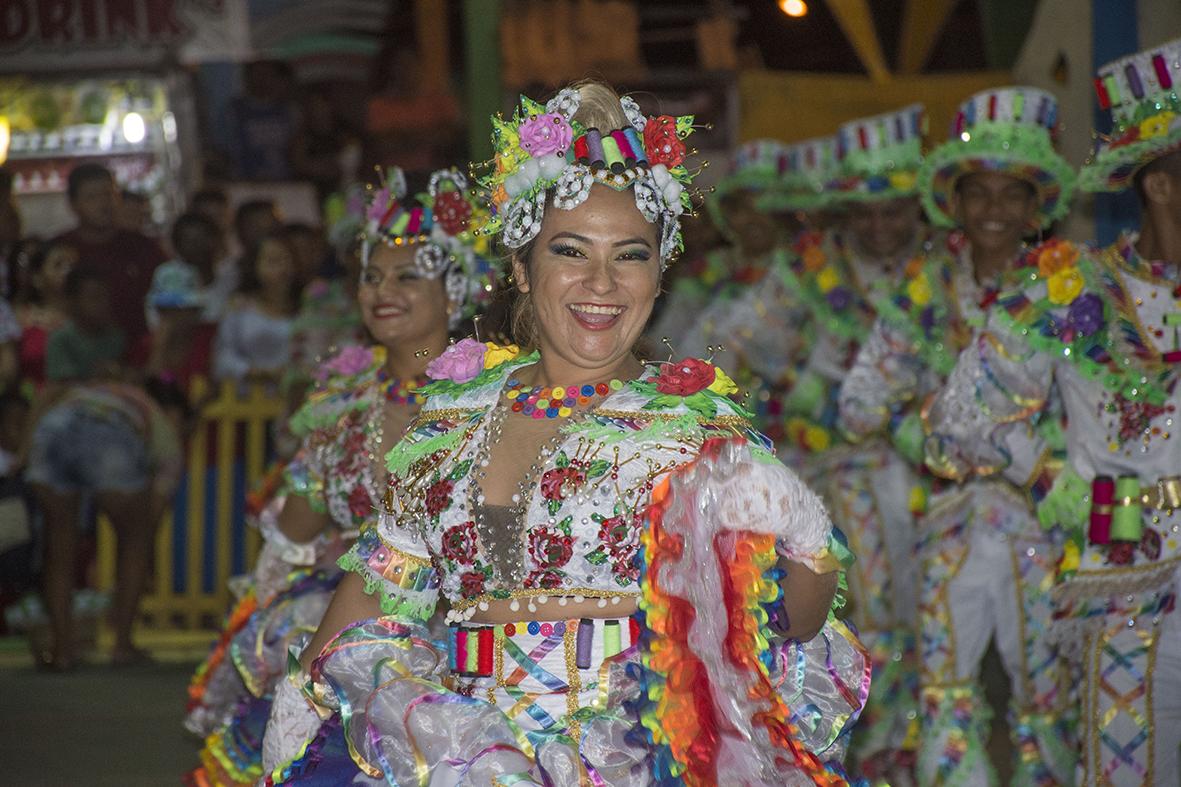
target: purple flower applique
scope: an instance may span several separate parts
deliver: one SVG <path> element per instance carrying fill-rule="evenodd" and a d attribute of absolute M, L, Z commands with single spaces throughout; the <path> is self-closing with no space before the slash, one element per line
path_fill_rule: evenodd
<path fill-rule="evenodd" d="M 838 311 L 848 308 L 852 301 L 852 294 L 849 289 L 841 286 L 836 286 L 828 292 L 825 296 L 831 308 Z"/>
<path fill-rule="evenodd" d="M 1102 299 L 1096 293 L 1084 293 L 1075 299 L 1069 306 L 1067 316 L 1067 324 L 1079 336 L 1089 336 L 1100 330 L 1104 324 L 1104 311 Z"/>

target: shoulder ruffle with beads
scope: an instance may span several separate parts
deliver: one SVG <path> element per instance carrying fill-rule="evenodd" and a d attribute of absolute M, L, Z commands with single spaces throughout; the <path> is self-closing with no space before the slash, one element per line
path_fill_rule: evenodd
<path fill-rule="evenodd" d="M 840 235 L 834 232 L 809 232 L 800 233 L 793 245 L 793 258 L 789 266 L 777 266 L 777 272 L 787 286 L 803 294 L 802 300 L 811 310 L 815 319 L 826 331 L 845 340 L 862 341 L 867 337 L 875 316 L 874 307 L 869 296 L 856 285 L 851 270 L 848 248 Z"/>
<path fill-rule="evenodd" d="M 1164 401 L 1172 369 L 1142 334 L 1132 297 L 1125 287 L 1111 248 L 1102 250 L 1056 238 L 1030 250 L 1024 265 L 1027 272 L 1020 285 L 998 297 L 992 315 L 999 325 L 1028 343 L 1030 348 L 1069 361 L 1083 376 L 1097 380 L 1106 388 L 1133 400 Z"/>
<path fill-rule="evenodd" d="M 316 385 L 290 420 L 289 427 L 295 436 L 303 438 L 317 429 L 333 427 L 343 414 L 368 406 L 366 393 L 375 382 L 379 371 L 385 364 L 386 352 L 382 346 L 367 347 L 359 345 L 351 345 L 343 349 L 335 356 L 322 364 L 317 371 Z"/>
<path fill-rule="evenodd" d="M 925 364 L 944 377 L 950 373 L 955 364 L 960 348 L 952 338 L 957 331 L 957 324 L 962 320 L 954 300 L 954 279 L 960 255 L 966 243 L 964 236 L 958 231 L 935 237 L 905 265 L 903 282 L 893 291 L 877 299 L 875 304 L 879 318 L 888 328 L 910 341 Z"/>
<path fill-rule="evenodd" d="M 632 414 L 639 418 L 668 419 L 684 416 L 694 417 L 703 423 L 736 420 L 747 421 L 751 415 L 732 398 L 738 389 L 726 373 L 710 361 L 692 358 L 648 366 L 640 378 L 611 393 L 611 410 Z M 438 411 L 470 411 L 487 409 L 495 405 L 512 371 L 537 362 L 538 353 L 522 354 L 515 345 L 504 346 L 465 339 L 451 347 L 427 369 L 434 381 L 420 390 L 426 397 L 419 419 L 429 418 Z"/>

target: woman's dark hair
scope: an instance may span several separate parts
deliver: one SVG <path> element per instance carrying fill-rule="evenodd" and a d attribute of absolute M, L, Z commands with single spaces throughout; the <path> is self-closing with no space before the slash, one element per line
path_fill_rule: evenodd
<path fill-rule="evenodd" d="M 510 286 L 505 288 L 512 298 L 508 316 L 508 329 L 513 341 L 525 349 L 532 349 L 537 346 L 538 338 L 531 292 L 523 292 L 518 289 L 512 262 L 519 261 L 528 275 L 532 259 L 532 254 L 537 242 L 535 237 L 511 255 L 506 266 L 510 274 Z"/>
<path fill-rule="evenodd" d="M 110 170 L 102 164 L 91 162 L 76 165 L 69 174 L 67 182 L 67 196 L 71 201 L 76 198 L 83 185 L 93 181 L 105 181 L 114 183 L 114 178 Z"/>
<path fill-rule="evenodd" d="M 239 293 L 246 295 L 257 295 L 261 290 L 261 283 L 258 276 L 257 265 L 263 247 L 268 243 L 272 242 L 281 244 L 291 256 L 293 269 L 295 265 L 295 254 L 288 239 L 283 232 L 280 230 L 269 233 L 259 240 L 257 244 L 247 251 L 240 270 L 240 276 Z M 290 295 L 291 301 L 294 305 L 298 306 L 302 289 L 297 276 L 293 276 Z"/>

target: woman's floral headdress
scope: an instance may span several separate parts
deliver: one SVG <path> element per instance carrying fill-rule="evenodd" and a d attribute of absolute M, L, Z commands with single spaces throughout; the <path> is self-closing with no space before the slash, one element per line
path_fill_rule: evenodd
<path fill-rule="evenodd" d="M 585 201 L 596 182 L 620 191 L 633 186 L 637 207 L 648 221 L 662 226 L 661 261 L 666 265 L 683 247 L 678 217 L 692 206 L 687 188 L 693 178 L 684 165 L 687 152 L 684 140 L 692 131 L 693 116 L 644 117 L 634 99 L 625 96 L 619 101 L 630 126 L 614 130 L 586 128 L 573 119 L 582 99 L 577 88 L 565 88 L 544 105 L 524 97 L 511 120 L 493 117 L 494 170 L 479 182 L 489 192 L 493 215 L 482 231 L 501 234 L 502 241 L 509 249 L 519 249 L 538 235 L 549 191 L 553 189 L 553 207 L 569 211 Z"/>
<path fill-rule="evenodd" d="M 372 191 L 366 207 L 362 235 L 362 261 L 367 266 L 374 245 L 381 243 L 394 247 L 416 245 L 415 266 L 420 275 L 432 279 L 443 277 L 447 296 L 460 307 L 451 316 L 453 329 L 463 317 L 470 317 L 490 300 L 499 270 L 490 253 L 488 240 L 475 231 L 486 215 L 469 188 L 467 178 L 455 169 L 436 170 L 430 177 L 428 192 L 407 201 L 405 177 L 399 168 L 391 168 L 380 187 Z"/>

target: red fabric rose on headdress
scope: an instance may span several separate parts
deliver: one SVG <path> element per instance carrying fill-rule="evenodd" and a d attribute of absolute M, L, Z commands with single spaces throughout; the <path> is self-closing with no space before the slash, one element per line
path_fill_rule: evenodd
<path fill-rule="evenodd" d="M 472 209 L 470 204 L 459 191 L 449 191 L 439 194 L 436 198 L 433 211 L 435 220 L 448 235 L 455 236 L 466 230 L 472 213 Z"/>
<path fill-rule="evenodd" d="M 695 358 L 686 358 L 678 362 L 664 364 L 654 382 L 658 391 L 663 394 L 679 396 L 689 396 L 705 389 L 714 382 L 716 375 L 715 367 L 709 363 Z"/>
<path fill-rule="evenodd" d="M 675 118 L 665 115 L 648 119 L 643 132 L 645 152 L 651 165 L 662 164 L 671 168 L 683 163 L 687 149 L 677 133 Z"/>

